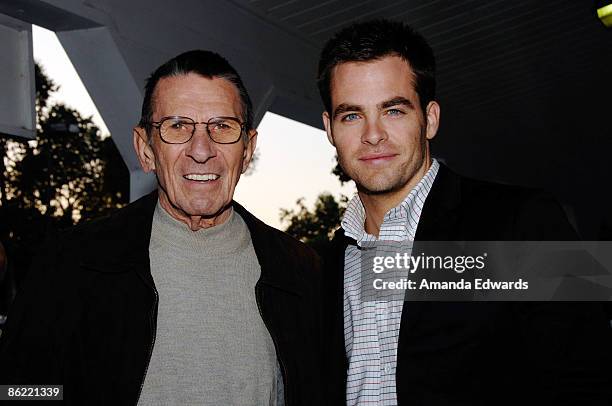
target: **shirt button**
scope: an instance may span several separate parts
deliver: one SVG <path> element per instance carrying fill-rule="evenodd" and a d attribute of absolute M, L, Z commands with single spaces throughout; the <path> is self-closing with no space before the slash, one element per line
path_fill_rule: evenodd
<path fill-rule="evenodd" d="M 391 371 L 391 367 L 388 363 L 387 365 L 385 365 L 384 369 L 385 373 L 389 374 Z"/>

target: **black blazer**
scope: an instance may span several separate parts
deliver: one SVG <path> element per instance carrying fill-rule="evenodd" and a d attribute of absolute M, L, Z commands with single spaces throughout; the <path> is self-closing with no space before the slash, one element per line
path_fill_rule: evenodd
<path fill-rule="evenodd" d="M 611 331 L 601 305 L 596 303 L 442 302 L 404 302 L 398 345 L 398 361 L 396 373 L 398 405 L 442 405 L 593 404 L 610 405 L 612 385 L 610 370 L 612 339 Z M 459 176 L 442 164 L 425 203 L 416 234 L 416 241 L 447 241 L 576 240 L 576 234 L 567 221 L 562 209 L 551 197 L 538 191 L 472 180 Z M 345 249 L 351 241 L 340 228 L 332 241 L 333 248 L 327 266 L 327 326 L 332 344 L 328 347 L 330 395 L 333 404 L 345 404 L 346 373 L 348 365 L 345 351 L 343 327 L 343 278 Z"/>
<path fill-rule="evenodd" d="M 65 404 L 84 405 L 136 405 L 153 345 L 156 325 L 157 299 L 150 271 L 148 250 L 153 214 L 158 194 L 153 193 L 102 219 L 65 231 L 48 243 L 36 260 L 9 314 L 6 327 L 0 342 L 0 384 L 63 384 Z M 261 270 L 261 276 L 255 288 L 260 313 L 273 339 L 283 374 L 286 405 L 316 405 L 324 402 L 321 390 L 321 349 L 319 337 L 321 332 L 320 261 L 314 251 L 287 235 L 264 224 L 235 202 L 234 207 L 248 226 Z"/>

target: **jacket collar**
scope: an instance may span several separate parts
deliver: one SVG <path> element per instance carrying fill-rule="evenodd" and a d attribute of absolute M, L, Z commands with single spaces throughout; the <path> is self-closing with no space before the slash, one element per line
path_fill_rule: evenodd
<path fill-rule="evenodd" d="M 158 199 L 158 192 L 154 191 L 112 214 L 110 217 L 91 224 L 90 231 L 95 242 L 90 251 L 83 254 L 83 266 L 100 272 L 111 273 L 123 272 L 135 269 L 147 280 L 151 281 L 150 271 L 149 246 L 154 212 Z M 287 251 L 279 236 L 281 232 L 263 223 L 235 201 L 231 203 L 234 209 L 244 220 L 249 230 L 257 258 L 261 268 L 261 283 L 299 294 L 300 290 L 300 284 L 296 279 L 297 272 L 286 272 L 291 267 L 296 267 L 288 255 L 280 255 Z"/>
<path fill-rule="evenodd" d="M 233 206 L 234 210 L 240 215 L 246 224 L 249 230 L 256 255 L 261 268 L 261 275 L 260 282 L 267 285 L 271 286 L 297 294 L 301 292 L 301 283 L 297 280 L 298 272 L 290 270 L 296 267 L 296 258 L 291 256 L 291 253 L 287 250 L 288 242 L 281 240 L 282 232 L 267 225 L 255 217 L 242 206 L 234 201 Z M 303 264 L 297 264 L 298 267 Z"/>
<path fill-rule="evenodd" d="M 441 163 L 439 170 L 433 185 L 426 199 L 419 221 L 415 238 L 416 241 L 438 241 L 451 239 L 453 230 L 457 220 L 457 211 L 461 202 L 461 177 Z"/>
<path fill-rule="evenodd" d="M 152 226 L 152 220 L 158 197 L 157 190 L 142 197 L 134 202 L 104 218 L 85 225 L 83 238 L 91 238 L 90 249 L 82 253 L 84 266 L 103 272 L 113 273 L 121 272 L 138 267 L 148 266 L 149 257 L 148 250 Z"/>

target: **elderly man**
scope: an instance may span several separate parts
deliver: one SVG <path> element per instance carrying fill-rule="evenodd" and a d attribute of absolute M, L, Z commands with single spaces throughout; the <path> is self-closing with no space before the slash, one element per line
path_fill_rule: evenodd
<path fill-rule="evenodd" d="M 310 405 L 321 404 L 319 386 L 320 366 L 319 260 L 305 245 L 262 223 L 232 199 L 237 182 L 247 168 L 255 150 L 257 135 L 253 125 L 251 101 L 239 76 L 224 58 L 209 51 L 192 51 L 177 56 L 157 69 L 147 81 L 140 124 L 134 130 L 134 145 L 144 171 L 156 173 L 159 189 L 106 218 L 65 232 L 50 242 L 36 262 L 9 318 L 1 349 L 2 383 L 43 384 L 64 384 L 64 399 L 71 404 L 90 404 Z"/>
<path fill-rule="evenodd" d="M 473 405 L 537 403 L 542 404 L 611 404 L 609 384 L 610 330 L 601 305 L 578 303 L 497 303 L 406 302 L 402 300 L 370 301 L 362 299 L 360 255 L 377 242 L 433 241 L 572 240 L 576 236 L 558 204 L 541 192 L 466 179 L 431 157 L 429 142 L 437 134 L 441 109 L 435 98 L 435 62 L 432 50 L 420 34 L 400 22 L 372 21 L 347 26 L 324 46 L 319 66 L 319 89 L 326 109 L 322 117 L 329 140 L 337 150 L 339 162 L 345 173 L 356 182 L 358 193 L 349 203 L 334 241 L 334 253 L 330 260 L 328 309 L 335 309 L 328 328 L 332 335 L 329 383 L 334 404 L 363 405 Z"/>

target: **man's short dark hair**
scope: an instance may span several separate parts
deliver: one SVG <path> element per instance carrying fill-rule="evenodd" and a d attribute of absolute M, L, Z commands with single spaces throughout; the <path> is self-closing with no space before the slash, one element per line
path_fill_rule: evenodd
<path fill-rule="evenodd" d="M 367 22 L 355 23 L 341 30 L 325 44 L 321 54 L 318 69 L 318 87 L 326 110 L 331 114 L 331 82 L 333 69 L 340 64 L 348 62 L 364 62 L 377 60 L 389 56 L 398 56 L 407 61 L 415 75 L 415 89 L 419 97 L 421 106 L 424 112 L 427 104 L 435 98 L 435 59 L 433 51 L 424 38 L 409 26 L 401 22 L 385 20 L 373 20 Z"/>
<path fill-rule="evenodd" d="M 242 108 L 242 119 L 245 124 L 246 131 L 251 130 L 253 125 L 253 112 L 252 103 L 247 91 L 240 77 L 235 69 L 231 66 L 227 60 L 218 54 L 210 51 L 202 50 L 193 50 L 181 54 L 168 61 L 156 69 L 146 81 L 145 88 L 145 92 L 139 126 L 143 127 L 150 135 L 153 110 L 153 97 L 155 89 L 159 81 L 164 78 L 189 74 L 194 73 L 210 79 L 217 78 L 225 79 L 234 84 L 238 91 L 240 97 Z"/>

